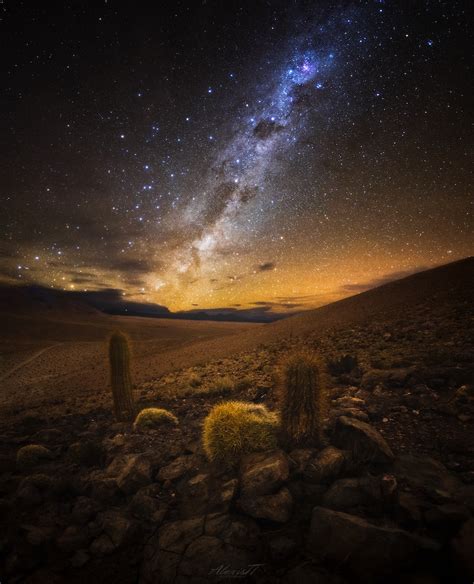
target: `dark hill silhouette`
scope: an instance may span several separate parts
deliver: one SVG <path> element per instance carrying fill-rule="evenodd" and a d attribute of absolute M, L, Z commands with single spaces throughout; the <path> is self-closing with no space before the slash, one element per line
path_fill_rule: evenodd
<path fill-rule="evenodd" d="M 307 332 L 339 326 L 344 326 L 358 323 L 368 318 L 387 316 L 391 312 L 416 303 L 453 303 L 466 301 L 472 302 L 474 295 L 474 257 L 470 257 L 411 275 L 316 309 L 304 312 L 279 322 L 271 324 L 261 330 L 261 334 L 270 337 L 293 334 L 302 336 Z"/>

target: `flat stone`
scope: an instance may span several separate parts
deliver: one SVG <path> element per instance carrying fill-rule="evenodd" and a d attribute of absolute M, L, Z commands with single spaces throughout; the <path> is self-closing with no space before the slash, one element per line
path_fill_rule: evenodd
<path fill-rule="evenodd" d="M 346 457 L 343 451 L 332 446 L 329 446 L 318 453 L 316 457 L 310 460 L 305 467 L 303 475 L 306 480 L 315 483 L 330 483 L 342 474 L 346 460 Z"/>
<path fill-rule="evenodd" d="M 280 523 L 285 523 L 290 519 L 293 505 L 293 499 L 290 492 L 286 487 L 282 487 L 277 493 L 268 495 L 258 496 L 250 496 L 242 497 L 239 501 L 239 505 L 243 512 L 256 519 L 266 519 Z"/>
<path fill-rule="evenodd" d="M 289 478 L 289 465 L 287 456 L 283 451 L 279 450 L 271 453 L 259 452 L 249 454 L 243 457 L 240 468 L 240 477 L 241 493 L 245 498 L 261 496 L 274 492 Z"/>
<path fill-rule="evenodd" d="M 392 577 L 410 568 L 420 557 L 423 553 L 433 553 L 438 551 L 440 546 L 432 540 L 420 538 L 400 529 L 381 527 L 371 524 L 359 517 L 319 507 L 313 509 L 310 531 L 307 543 L 307 552 L 317 559 L 324 559 L 341 567 L 352 576 L 364 582 L 378 582 L 389 576 Z"/>
<path fill-rule="evenodd" d="M 393 452 L 381 434 L 372 426 L 363 421 L 343 416 L 337 420 L 333 438 L 336 445 L 341 448 L 350 450 L 355 460 L 362 462 L 368 462 L 384 464 L 390 463 L 394 458 Z"/>

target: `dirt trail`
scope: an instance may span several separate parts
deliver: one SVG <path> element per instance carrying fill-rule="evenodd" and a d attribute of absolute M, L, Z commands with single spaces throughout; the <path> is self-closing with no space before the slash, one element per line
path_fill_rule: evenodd
<path fill-rule="evenodd" d="M 46 347 L 38 351 L 31 356 L 27 359 L 19 363 L 7 372 L 0 376 L 0 382 L 7 378 L 20 369 L 26 366 L 39 357 L 44 353 L 59 345 L 63 345 L 65 343 L 56 343 Z"/>

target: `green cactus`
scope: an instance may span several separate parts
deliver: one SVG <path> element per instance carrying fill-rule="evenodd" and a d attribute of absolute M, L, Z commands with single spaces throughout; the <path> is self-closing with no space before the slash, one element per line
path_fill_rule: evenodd
<path fill-rule="evenodd" d="M 111 379 L 111 384 L 114 402 L 115 416 L 118 421 L 129 421 L 134 419 L 135 415 L 135 408 L 133 398 L 130 368 L 130 350 L 127 337 L 121 331 L 116 331 L 111 335 L 109 343 L 109 356 Z"/>
<path fill-rule="evenodd" d="M 320 360 L 316 357 L 302 352 L 291 356 L 284 365 L 281 392 L 281 427 L 284 440 L 291 446 L 320 444 L 323 432 L 323 423 L 327 399 L 324 369 Z"/>

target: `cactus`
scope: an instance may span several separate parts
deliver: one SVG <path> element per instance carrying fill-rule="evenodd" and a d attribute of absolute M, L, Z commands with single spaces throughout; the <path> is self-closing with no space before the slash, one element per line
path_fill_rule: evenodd
<path fill-rule="evenodd" d="M 133 399 L 131 378 L 130 371 L 130 351 L 127 337 L 121 331 L 117 331 L 112 334 L 109 343 L 109 356 L 111 379 L 111 384 L 114 402 L 115 416 L 118 421 L 128 421 L 133 419 L 135 414 L 135 409 Z"/>
<path fill-rule="evenodd" d="M 133 426 L 135 431 L 144 432 L 157 429 L 165 425 L 177 425 L 179 422 L 175 415 L 165 409 L 159 408 L 147 408 L 140 411 L 136 418 Z"/>
<path fill-rule="evenodd" d="M 230 401 L 215 405 L 204 421 L 203 436 L 203 446 L 208 459 L 225 467 L 231 467 L 237 465 L 242 455 L 252 452 L 270 450 L 277 447 L 277 439 L 278 417 L 273 413 L 268 411 L 263 405 L 243 402 Z"/>
<path fill-rule="evenodd" d="M 281 392 L 281 428 L 284 441 L 290 446 L 312 445 L 321 443 L 323 431 L 323 421 L 326 408 L 326 399 L 327 395 L 325 381 L 324 368 L 320 360 L 316 357 L 302 352 L 291 356 L 284 365 Z"/>

